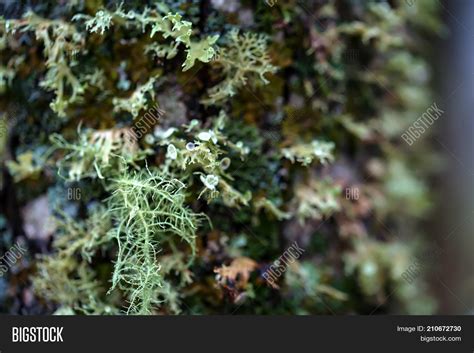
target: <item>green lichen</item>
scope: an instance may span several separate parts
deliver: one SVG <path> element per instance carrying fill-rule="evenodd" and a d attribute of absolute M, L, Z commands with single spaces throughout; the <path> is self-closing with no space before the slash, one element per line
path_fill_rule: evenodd
<path fill-rule="evenodd" d="M 224 78 L 219 84 L 209 89 L 209 97 L 202 102 L 205 104 L 221 104 L 236 94 L 238 90 L 247 85 L 248 80 L 253 83 L 259 81 L 265 84 L 270 83 L 266 77 L 267 74 L 275 73 L 277 69 L 271 62 L 267 47 L 267 39 L 265 35 L 253 33 L 240 33 L 235 29 L 228 33 L 226 40 L 228 44 L 226 46 L 220 47 L 213 61 L 217 66 L 221 67 Z"/>
<path fill-rule="evenodd" d="M 117 287 L 124 291 L 127 295 L 129 306 L 126 312 L 141 314 L 150 314 L 154 306 L 160 303 L 159 295 L 163 290 L 164 282 L 159 261 L 161 247 L 180 241 L 185 242 L 191 248 L 190 263 L 195 255 L 195 235 L 199 222 L 199 215 L 195 214 L 188 208 L 184 204 L 183 184 L 175 179 L 166 179 L 148 170 L 130 175 L 126 174 L 112 180 L 111 186 L 112 194 L 107 200 L 108 212 L 116 226 L 109 233 L 118 243 L 118 252 L 114 267 L 111 290 Z"/>

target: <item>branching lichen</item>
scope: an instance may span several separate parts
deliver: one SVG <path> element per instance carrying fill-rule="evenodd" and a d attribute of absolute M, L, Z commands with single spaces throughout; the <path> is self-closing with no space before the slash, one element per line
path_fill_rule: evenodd
<path fill-rule="evenodd" d="M 51 136 L 51 140 L 55 147 L 60 150 L 67 152 L 58 162 L 58 173 L 67 180 L 74 181 L 89 177 L 94 178 L 104 179 L 104 174 L 111 170 L 115 172 L 120 171 L 123 164 L 134 164 L 134 161 L 145 158 L 147 152 L 139 149 L 136 138 L 130 129 L 123 128 L 124 129 L 96 130 L 90 130 L 79 132 L 79 140 L 72 143 L 67 142 L 61 135 L 57 134 Z"/>
<path fill-rule="evenodd" d="M 13 35 L 17 32 L 23 32 L 32 31 L 36 34 L 36 39 L 44 45 L 44 55 L 46 60 L 45 64 L 48 69 L 45 76 L 40 85 L 48 90 L 53 91 L 56 96 L 55 100 L 50 104 L 52 109 L 61 117 L 65 117 L 65 110 L 69 104 L 79 102 L 84 94 L 85 86 L 73 71 L 73 67 L 78 64 L 74 56 L 81 51 L 84 44 L 84 39 L 80 32 L 77 31 L 75 26 L 67 22 L 60 20 L 49 20 L 38 16 L 32 12 L 26 12 L 22 19 L 16 20 L 8 20 L 0 19 L 0 32 Z"/>
<path fill-rule="evenodd" d="M 221 104 L 236 94 L 239 89 L 247 85 L 248 80 L 253 83 L 259 81 L 266 85 L 269 82 L 265 75 L 277 72 L 277 68 L 271 64 L 271 60 L 267 48 L 267 39 L 265 35 L 246 32 L 241 34 L 236 29 L 229 32 L 226 39 L 228 44 L 226 46 L 220 47 L 213 62 L 222 68 L 224 80 L 217 85 L 209 89 L 209 97 L 202 102 L 205 104 Z"/>
<path fill-rule="evenodd" d="M 112 279 L 112 289 L 118 287 L 127 294 L 129 305 L 127 312 L 142 314 L 150 314 L 155 306 L 160 303 L 159 296 L 164 286 L 164 280 L 158 260 L 162 247 L 179 240 L 189 245 L 191 251 L 189 262 L 192 262 L 196 249 L 195 244 L 196 230 L 201 217 L 193 212 L 184 205 L 183 184 L 177 180 L 164 178 L 148 170 L 131 174 L 125 174 L 113 180 L 110 186 L 113 193 L 107 201 L 108 211 L 114 223 L 114 227 L 109 233 L 118 243 L 118 252 Z"/>

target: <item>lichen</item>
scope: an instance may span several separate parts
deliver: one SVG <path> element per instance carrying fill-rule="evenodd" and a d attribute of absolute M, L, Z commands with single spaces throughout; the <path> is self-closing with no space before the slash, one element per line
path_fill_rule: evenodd
<path fill-rule="evenodd" d="M 353 2 L 343 9 L 332 0 L 325 3 L 290 1 L 267 6 L 264 2 L 212 2 L 203 7 L 198 1 L 165 0 L 148 7 L 137 2 L 92 1 L 82 8 L 75 3 L 45 7 L 18 5 L 18 13 L 0 19 L 0 154 L 4 169 L 1 178 L 2 194 L 9 195 L 8 215 L 0 218 L 0 229 L 6 240 L 23 227 L 34 233 L 24 221 L 40 196 L 43 208 L 54 217 L 54 230 L 41 233 L 45 239 L 29 239 L 35 249 L 25 268 L 44 312 L 62 314 L 217 314 L 221 313 L 282 314 L 338 314 L 369 313 L 375 310 L 392 312 L 429 313 L 436 307 L 423 279 L 409 287 L 401 277 L 422 241 L 411 241 L 423 236 L 422 222 L 427 220 L 434 200 L 428 182 L 441 163 L 427 140 L 421 140 L 413 147 L 406 146 L 399 135 L 434 101 L 430 86 L 430 68 L 420 38 L 443 33 L 435 5 L 419 0 L 410 8 L 399 2 Z M 306 251 L 289 265 L 272 286 L 262 276 L 296 239 Z M 395 240 L 391 234 L 403 230 L 406 240 Z M 386 290 L 394 286 L 400 289 L 392 298 Z M 11 281 L 22 282 L 11 273 Z"/>

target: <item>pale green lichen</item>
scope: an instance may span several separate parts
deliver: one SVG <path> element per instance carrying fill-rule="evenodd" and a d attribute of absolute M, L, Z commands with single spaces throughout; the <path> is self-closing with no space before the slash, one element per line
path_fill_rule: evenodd
<path fill-rule="evenodd" d="M 333 142 L 328 142 L 315 140 L 308 144 L 296 144 L 290 147 L 281 149 L 281 153 L 284 158 L 289 159 L 293 163 L 296 161 L 300 163 L 304 166 L 311 164 L 315 160 L 319 161 L 323 165 L 334 160 L 333 149 L 334 151 L 335 145 Z"/>
<path fill-rule="evenodd" d="M 205 196 L 208 201 L 214 200 L 221 196 L 225 205 L 236 208 L 240 205 L 247 205 L 251 198 L 251 191 L 241 193 L 228 183 L 234 182 L 232 178 L 226 171 L 231 163 L 230 159 L 224 156 L 231 152 L 237 152 L 243 160 L 248 155 L 249 149 L 240 141 L 234 142 L 229 140 L 223 131 L 228 118 L 222 110 L 217 118 L 213 119 L 214 123 L 210 128 L 202 128 L 198 121 L 191 121 L 184 133 L 180 137 L 171 130 L 164 132 L 157 130 L 155 134 L 158 139 L 157 143 L 162 146 L 166 146 L 167 155 L 165 170 L 181 174 L 183 179 L 190 183 L 194 175 L 199 175 L 199 179 L 203 186 L 198 198 Z"/>
<path fill-rule="evenodd" d="M 253 84 L 259 81 L 264 84 L 268 84 L 267 74 L 275 73 L 277 69 L 271 62 L 268 52 L 266 35 L 246 32 L 242 33 L 235 29 L 229 32 L 227 36 L 227 45 L 219 48 L 213 61 L 217 65 L 221 67 L 225 79 L 217 85 L 209 89 L 208 94 L 210 96 L 203 101 L 204 104 L 221 104 L 236 94 L 239 89 L 247 85 L 249 81 Z"/>
<path fill-rule="evenodd" d="M 9 171 L 14 178 L 15 183 L 33 176 L 38 176 L 42 169 L 42 164 L 34 155 L 30 150 L 17 156 L 17 161 L 9 160 L 11 161 L 6 161 L 6 165 Z"/>
<path fill-rule="evenodd" d="M 109 233 L 118 243 L 118 252 L 114 267 L 111 290 L 118 287 L 127 294 L 129 306 L 126 312 L 142 314 L 150 314 L 154 306 L 160 303 L 159 295 L 163 289 L 164 281 L 159 261 L 160 249 L 170 242 L 183 241 L 191 248 L 190 261 L 192 261 L 195 253 L 195 235 L 200 217 L 184 205 L 184 184 L 175 179 L 166 179 L 150 171 L 147 170 L 131 174 L 124 174 L 112 180 L 110 187 L 112 194 L 107 200 L 108 212 L 116 226 Z"/>
<path fill-rule="evenodd" d="M 85 20 L 86 28 L 91 32 L 99 32 L 103 35 L 115 21 L 119 24 L 125 21 L 126 26 L 133 26 L 139 28 L 144 32 L 150 28 L 150 37 L 155 37 L 156 34 L 161 34 L 164 39 L 171 38 L 176 42 L 171 45 L 154 43 L 146 47 L 146 52 L 152 51 L 160 57 L 166 57 L 170 59 L 176 55 L 178 43 L 182 43 L 185 47 L 186 53 L 186 60 L 182 65 L 185 72 L 195 65 L 196 60 L 207 63 L 214 57 L 215 51 L 213 47 L 219 36 L 210 36 L 205 38 L 200 41 L 194 41 L 191 39 L 192 31 L 192 23 L 182 19 L 181 15 L 177 13 L 168 13 L 164 16 L 160 10 L 164 6 L 158 6 L 152 9 L 146 7 L 142 13 L 131 11 L 123 12 L 123 2 L 113 13 L 105 9 L 98 11 L 94 17 L 82 14 L 74 16 L 73 20 Z"/>
<path fill-rule="evenodd" d="M 305 184 L 298 185 L 295 193 L 295 197 L 291 203 L 291 208 L 301 223 L 311 219 L 321 220 L 324 217 L 328 217 L 340 210 L 340 205 L 338 200 L 341 193 L 341 188 L 328 180 L 316 181 L 318 180 L 311 180 L 307 185 Z"/>
<path fill-rule="evenodd" d="M 154 83 L 156 82 L 156 78 L 152 77 L 144 84 L 137 87 L 130 97 L 126 98 L 113 98 L 114 110 L 115 112 L 126 111 L 132 114 L 133 118 L 137 117 L 141 110 L 146 109 L 149 100 L 154 100 L 155 96 Z"/>
<path fill-rule="evenodd" d="M 66 116 L 65 110 L 69 105 L 80 101 L 85 91 L 85 86 L 73 71 L 73 67 L 77 64 L 77 60 L 70 55 L 74 52 L 80 52 L 84 43 L 84 37 L 76 28 L 76 27 L 65 21 L 59 20 L 49 20 L 38 16 L 32 12 L 26 12 L 22 19 L 16 20 L 8 20 L 0 19 L 0 31 L 10 35 L 20 32 L 34 31 L 36 38 L 40 42 L 45 46 L 43 51 L 46 61 L 47 71 L 45 77 L 40 83 L 41 86 L 55 93 L 56 97 L 50 106 L 59 116 L 64 117 Z"/>
<path fill-rule="evenodd" d="M 124 128 L 125 129 L 96 130 L 90 130 L 79 131 L 78 135 L 78 140 L 74 142 L 68 142 L 61 135 L 57 134 L 52 135 L 50 139 L 55 147 L 59 150 L 66 152 L 66 155 L 58 161 L 58 174 L 69 181 L 77 181 L 87 177 L 94 178 L 104 179 L 104 174 L 111 170 L 115 172 L 121 169 L 123 164 L 129 164 L 133 165 L 135 161 L 143 159 L 148 152 L 140 149 L 138 147 L 136 138 L 131 129 Z"/>

